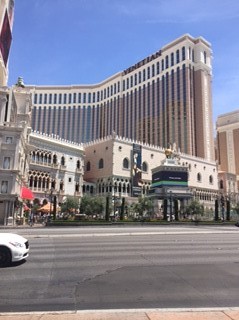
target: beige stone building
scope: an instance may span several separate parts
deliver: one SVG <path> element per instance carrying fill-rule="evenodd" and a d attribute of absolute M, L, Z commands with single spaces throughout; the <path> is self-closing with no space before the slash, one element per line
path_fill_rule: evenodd
<path fill-rule="evenodd" d="M 5 224 L 10 223 L 19 212 L 20 208 L 19 205 L 22 200 L 22 188 L 27 186 L 27 176 L 29 168 L 29 156 L 31 149 L 29 142 L 29 136 L 31 131 L 30 122 L 31 100 L 29 90 L 16 86 L 11 88 L 0 87 L 0 224 Z"/>
<path fill-rule="evenodd" d="M 82 197 L 83 179 L 84 167 L 84 148 L 82 144 L 65 141 L 55 136 L 42 135 L 35 132 L 30 133 L 30 142 L 34 149 L 30 155 L 30 159 L 28 177 L 28 184 L 35 197 L 42 203 L 44 199 L 48 199 L 48 201 L 52 201 L 52 197 L 56 196 L 58 203 L 62 203 L 67 196 L 73 196 L 79 199 Z"/>
<path fill-rule="evenodd" d="M 214 147 L 212 113 L 211 84 L 212 68 L 211 62 L 212 58 L 212 51 L 210 43 L 201 37 L 195 38 L 187 34 L 165 45 L 156 52 L 126 69 L 117 73 L 97 84 L 62 86 L 30 86 L 33 99 L 32 124 L 33 130 L 41 133 L 58 135 L 63 139 L 80 143 L 86 143 L 109 136 L 114 132 L 119 136 L 136 141 L 165 148 L 175 142 L 182 152 L 209 160 L 214 160 Z"/>
<path fill-rule="evenodd" d="M 113 135 L 100 140 L 96 140 L 85 145 L 85 167 L 84 180 L 95 184 L 95 188 L 94 193 L 105 196 L 109 194 L 113 197 L 120 198 L 125 197 L 128 203 L 136 202 L 138 197 L 133 197 L 133 150 L 135 144 L 141 148 L 141 163 L 140 167 L 141 171 L 140 194 L 148 194 L 150 189 L 152 178 L 152 169 L 160 165 L 165 158 L 165 149 L 159 147 L 151 146 L 147 144 L 141 144 L 134 141 Z M 218 193 L 218 175 L 216 162 L 180 153 L 180 164 L 188 168 L 189 174 L 189 187 L 194 197 L 204 204 L 205 208 L 214 209 L 215 200 Z"/>
<path fill-rule="evenodd" d="M 219 189 L 224 195 L 228 196 L 235 201 L 238 201 L 239 175 L 239 143 L 238 145 L 239 137 L 239 109 L 219 116 L 216 121 L 217 139 L 217 153 L 219 169 Z"/>

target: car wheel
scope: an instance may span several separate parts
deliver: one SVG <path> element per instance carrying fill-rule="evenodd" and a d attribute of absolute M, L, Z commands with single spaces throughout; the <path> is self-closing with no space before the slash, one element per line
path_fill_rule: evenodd
<path fill-rule="evenodd" d="M 11 254 L 8 248 L 4 247 L 0 247 L 0 266 L 3 267 L 10 265 L 11 261 Z"/>

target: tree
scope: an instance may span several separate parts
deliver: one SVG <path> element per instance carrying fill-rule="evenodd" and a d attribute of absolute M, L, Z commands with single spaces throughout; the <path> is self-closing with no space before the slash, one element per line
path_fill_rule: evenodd
<path fill-rule="evenodd" d="M 79 210 L 79 199 L 76 197 L 71 196 L 67 196 L 67 197 L 62 204 L 61 208 L 62 212 L 75 212 L 78 208 Z"/>
<path fill-rule="evenodd" d="M 239 217 L 239 203 L 237 203 L 233 208 L 233 209 Z"/>
<path fill-rule="evenodd" d="M 140 217 L 142 218 L 146 216 L 146 215 L 150 217 L 152 213 L 153 205 L 151 198 L 147 197 L 142 197 L 142 196 L 138 198 L 138 203 L 134 204 L 133 207 L 134 211 L 139 214 Z"/>
<path fill-rule="evenodd" d="M 190 204 L 186 206 L 185 211 L 187 215 L 190 215 L 193 216 L 197 221 L 198 215 L 201 216 L 202 216 L 204 212 L 204 208 L 202 204 L 200 204 L 198 200 L 192 200 Z"/>
<path fill-rule="evenodd" d="M 105 204 L 105 199 L 102 197 L 92 197 L 88 195 L 84 195 L 81 199 L 80 207 L 80 211 L 82 214 L 86 214 L 88 216 L 95 214 L 93 215 L 99 215 L 103 213 L 104 212 Z"/>

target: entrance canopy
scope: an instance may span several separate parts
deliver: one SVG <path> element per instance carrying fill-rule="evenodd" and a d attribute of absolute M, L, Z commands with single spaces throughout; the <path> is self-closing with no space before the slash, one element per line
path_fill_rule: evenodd
<path fill-rule="evenodd" d="M 30 189 L 26 187 L 22 187 L 21 189 L 20 196 L 22 199 L 28 200 L 32 200 L 36 197 L 34 195 Z"/>

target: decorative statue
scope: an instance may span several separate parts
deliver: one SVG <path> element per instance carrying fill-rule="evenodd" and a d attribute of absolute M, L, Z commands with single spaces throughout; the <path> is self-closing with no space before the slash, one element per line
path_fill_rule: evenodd
<path fill-rule="evenodd" d="M 24 88 L 25 87 L 24 82 L 22 77 L 18 77 L 18 82 L 17 80 L 16 86 L 19 87 Z"/>

